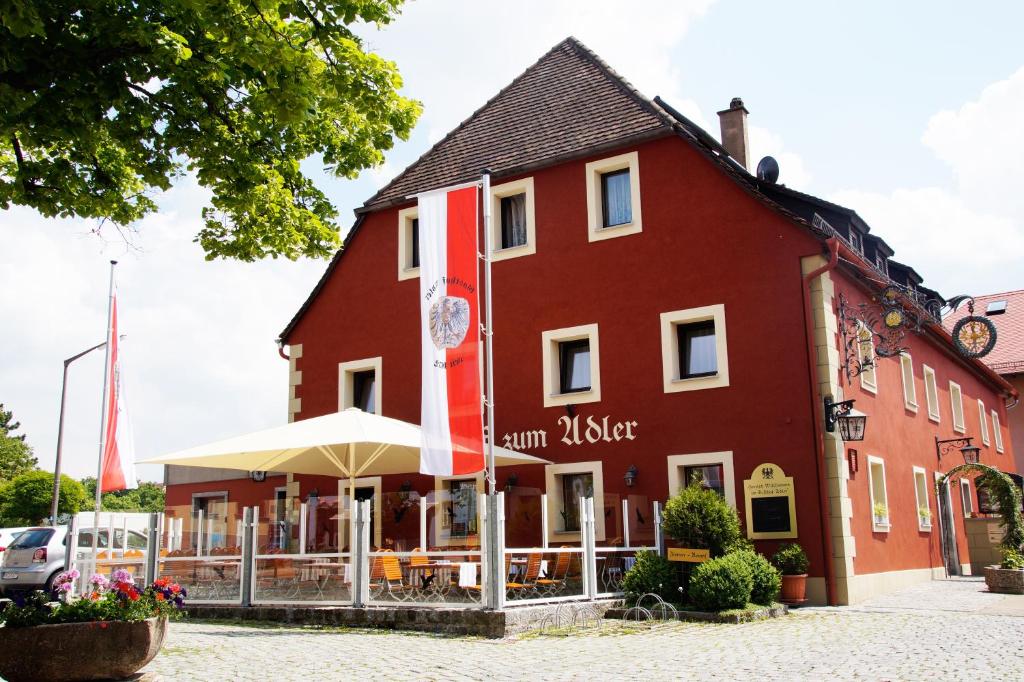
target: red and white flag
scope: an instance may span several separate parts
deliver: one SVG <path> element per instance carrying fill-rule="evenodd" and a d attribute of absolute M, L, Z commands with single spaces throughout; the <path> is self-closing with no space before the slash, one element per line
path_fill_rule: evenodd
<path fill-rule="evenodd" d="M 445 476 L 477 473 L 484 469 L 478 279 L 478 223 L 477 186 L 421 194 L 418 201 L 421 313 L 422 378 L 421 426 L 422 430 L 421 474 Z"/>
<path fill-rule="evenodd" d="M 109 352 L 108 376 L 106 377 L 107 401 L 105 407 L 105 427 L 102 471 L 101 492 L 108 492 L 136 487 L 134 446 L 130 420 L 126 408 L 126 396 L 124 388 L 123 361 L 119 346 L 116 290 L 111 299 L 110 335 L 107 341 Z"/>

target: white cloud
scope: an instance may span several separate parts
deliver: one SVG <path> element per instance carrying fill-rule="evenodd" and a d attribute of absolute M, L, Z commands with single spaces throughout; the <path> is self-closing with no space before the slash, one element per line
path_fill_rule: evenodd
<path fill-rule="evenodd" d="M 968 102 L 955 111 L 943 111 L 931 117 L 921 141 L 949 168 L 955 187 L 900 188 L 888 193 L 847 190 L 837 192 L 829 198 L 858 211 L 879 235 L 897 250 L 895 258 L 914 267 L 925 279 L 925 284 L 946 295 L 987 293 L 1024 287 L 1024 204 L 1019 186 L 1019 161 L 1024 155 L 1024 131 L 1019 122 L 1024 116 L 1024 67 L 1009 78 L 986 87 L 975 101 Z"/>

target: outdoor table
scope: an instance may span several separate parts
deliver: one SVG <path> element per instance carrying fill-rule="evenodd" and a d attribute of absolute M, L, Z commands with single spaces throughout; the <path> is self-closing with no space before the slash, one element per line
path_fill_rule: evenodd
<path fill-rule="evenodd" d="M 406 566 L 410 583 L 416 585 L 424 591 L 433 585 L 438 587 L 450 585 L 452 568 L 457 565 L 449 562 L 430 562 L 419 564 L 410 564 Z"/>

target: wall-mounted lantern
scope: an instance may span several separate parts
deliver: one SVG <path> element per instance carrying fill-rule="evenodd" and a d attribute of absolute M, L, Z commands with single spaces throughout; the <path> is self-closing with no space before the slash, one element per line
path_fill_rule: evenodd
<path fill-rule="evenodd" d="M 936 436 L 935 439 L 937 456 L 940 463 L 943 455 L 949 455 L 955 450 L 959 450 L 964 459 L 965 464 L 975 464 L 979 462 L 980 458 L 980 448 L 972 444 L 973 437 L 966 437 L 941 440 Z"/>
<path fill-rule="evenodd" d="M 624 475 L 625 486 L 629 487 L 633 487 L 638 473 L 638 468 L 634 465 L 630 465 L 630 466 Z"/>
<path fill-rule="evenodd" d="M 845 441 L 863 441 L 866 428 L 866 415 L 853 408 L 854 399 L 838 402 L 833 402 L 831 396 L 825 396 L 824 401 L 825 426 L 827 432 L 835 432 L 837 424 L 841 438 Z"/>

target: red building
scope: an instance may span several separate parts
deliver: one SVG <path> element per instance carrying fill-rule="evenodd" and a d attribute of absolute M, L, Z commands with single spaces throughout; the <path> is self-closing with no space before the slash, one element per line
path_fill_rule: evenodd
<path fill-rule="evenodd" d="M 571 543 L 575 536 L 573 497 L 583 491 L 596 497 L 598 543 L 621 543 L 627 527 L 635 545 L 653 539 L 649 504 L 674 494 L 696 472 L 736 507 L 759 550 L 770 554 L 783 538 L 801 543 L 811 558 L 809 595 L 815 602 L 852 603 L 884 590 L 961 569 L 969 563 L 962 525 L 966 498 L 944 491 L 942 505 L 935 495 L 935 477 L 958 463 L 959 453 L 938 458 L 935 438 L 974 436 L 983 463 L 1014 471 L 1005 407 L 1017 391 L 980 361 L 961 356 L 926 300 L 942 302 L 853 211 L 748 173 L 745 108 L 737 99 L 722 113 L 722 145 L 658 98 L 647 100 L 574 38 L 561 42 L 364 204 L 345 245 L 279 338 L 290 364 L 289 419 L 305 419 L 354 405 L 415 423 L 420 416 L 419 317 L 414 193 L 477 179 L 482 168 L 491 169 L 496 256 L 493 266 L 496 441 L 555 463 L 498 471 L 498 487 L 506 492 L 510 542 L 539 544 L 539 494 L 547 493 L 549 543 Z M 334 478 L 271 476 L 259 484 L 236 472 L 206 473 L 172 467 L 168 474 L 168 506 L 206 505 L 202 495 L 243 505 L 337 493 Z M 415 521 L 398 513 L 395 501 L 414 493 L 452 500 L 483 487 L 483 476 L 447 482 L 414 474 L 360 482 L 377 499 L 375 545 L 403 536 Z M 851 400 L 867 417 L 864 441 L 845 443 L 825 426 L 824 399 Z M 476 512 L 471 506 L 432 527 L 430 544 L 472 543 Z M 893 307 L 907 318 L 892 335 L 872 320 Z M 768 477 L 779 486 L 766 498 L 758 495 Z"/>

